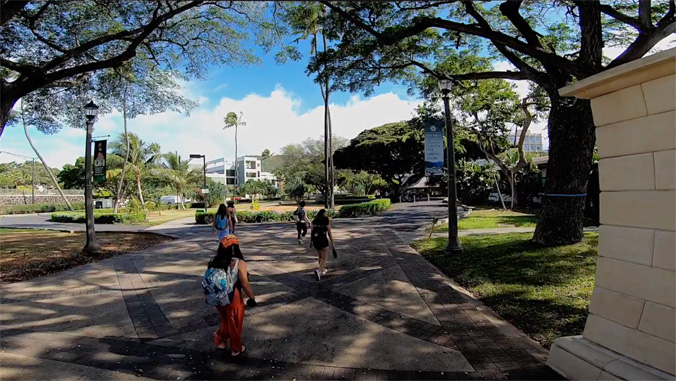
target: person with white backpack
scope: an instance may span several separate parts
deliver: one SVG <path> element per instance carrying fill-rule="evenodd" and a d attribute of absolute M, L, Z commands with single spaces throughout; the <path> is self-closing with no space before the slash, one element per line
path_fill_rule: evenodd
<path fill-rule="evenodd" d="M 214 217 L 212 225 L 212 237 L 217 230 L 218 234 L 218 238 L 219 244 L 225 236 L 229 235 L 233 226 L 233 222 L 230 216 L 229 210 L 224 204 L 220 204 L 220 205 Z"/>
<path fill-rule="evenodd" d="M 237 237 L 233 235 L 227 235 L 220 243 L 216 256 L 211 259 L 202 281 L 202 286 L 207 304 L 215 306 L 220 315 L 221 323 L 219 330 L 214 333 L 214 345 L 219 349 L 226 349 L 228 338 L 230 342 L 231 356 L 237 356 L 246 350 L 241 337 L 243 326 L 245 308 L 242 291 L 249 297 L 247 305 L 254 308 L 257 304 L 248 277 L 247 266 L 240 249 Z"/>

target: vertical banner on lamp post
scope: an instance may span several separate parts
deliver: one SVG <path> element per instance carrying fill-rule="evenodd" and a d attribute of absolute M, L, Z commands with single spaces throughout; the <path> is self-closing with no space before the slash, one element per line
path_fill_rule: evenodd
<path fill-rule="evenodd" d="M 443 128 L 438 124 L 436 124 L 431 122 L 425 126 L 425 176 L 439 176 L 443 175 L 444 161 L 444 137 Z"/>
<path fill-rule="evenodd" d="M 96 183 L 104 182 L 106 179 L 106 166 L 107 144 L 107 140 L 100 140 L 94 142 L 94 160 L 93 177 L 93 181 Z"/>

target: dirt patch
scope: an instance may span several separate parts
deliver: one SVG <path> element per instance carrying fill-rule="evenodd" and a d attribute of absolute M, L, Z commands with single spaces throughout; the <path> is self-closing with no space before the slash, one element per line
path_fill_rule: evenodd
<path fill-rule="evenodd" d="M 0 282 L 9 283 L 27 280 L 44 275 L 54 273 L 121 254 L 143 250 L 155 245 L 171 241 L 169 237 L 146 233 L 123 233 L 107 232 L 97 233 L 97 239 L 102 249 L 98 254 L 89 255 L 82 252 L 85 241 L 85 232 L 69 233 L 43 230 L 3 229 L 0 233 L 1 237 L 0 250 Z"/>

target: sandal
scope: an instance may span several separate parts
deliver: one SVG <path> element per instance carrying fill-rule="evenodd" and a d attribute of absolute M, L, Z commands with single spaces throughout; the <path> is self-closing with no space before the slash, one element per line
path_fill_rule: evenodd
<path fill-rule="evenodd" d="M 240 352 L 231 352 L 231 356 L 233 357 L 237 357 L 238 356 L 246 351 L 246 347 L 244 346 L 242 346 L 242 351 Z"/>

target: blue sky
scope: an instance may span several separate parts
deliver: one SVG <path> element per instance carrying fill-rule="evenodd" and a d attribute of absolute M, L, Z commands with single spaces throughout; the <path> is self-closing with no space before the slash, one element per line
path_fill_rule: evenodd
<path fill-rule="evenodd" d="M 212 67 L 205 79 L 187 81 L 182 93 L 200 102 L 200 107 L 192 112 L 190 116 L 171 112 L 138 117 L 129 121 L 130 131 L 138 134 L 142 139 L 159 143 L 164 151 L 177 151 L 186 158 L 190 153 L 204 153 L 209 158 L 234 157 L 234 131 L 222 131 L 222 119 L 228 111 L 243 112 L 247 126 L 239 129 L 238 154 L 260 154 L 265 148 L 277 153 L 285 144 L 298 143 L 307 138 L 319 138 L 323 133 L 323 103 L 319 87 L 305 73 L 309 43 L 305 41 L 297 45 L 305 57 L 299 61 L 277 64 L 272 53 L 266 55 L 258 48 L 254 48 L 262 60 L 262 64 L 236 67 Z M 385 82 L 370 98 L 344 92 L 331 93 L 331 100 L 334 134 L 351 139 L 365 129 L 375 127 L 389 122 L 410 119 L 420 100 L 408 96 L 404 86 Z M 65 128 L 55 135 L 45 135 L 30 127 L 29 132 L 40 152 L 51 167 L 60 167 L 67 163 L 72 163 L 84 153 L 84 130 Z M 34 157 L 20 126 L 7 127 L 0 141 L 0 150 Z M 123 132 L 121 115 L 115 112 L 103 116 L 96 122 L 94 136 L 110 135 L 114 137 Z M 15 157 L 0 153 L 0 162 L 15 161 Z"/>

